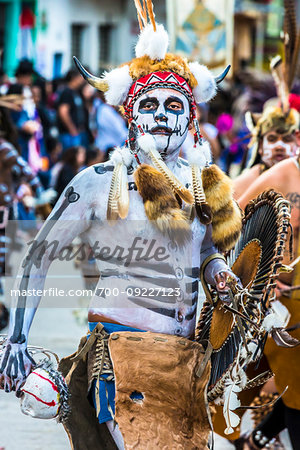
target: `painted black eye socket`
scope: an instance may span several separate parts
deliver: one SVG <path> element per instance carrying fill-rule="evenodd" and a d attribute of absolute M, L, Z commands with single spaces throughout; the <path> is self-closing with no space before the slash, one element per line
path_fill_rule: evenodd
<path fill-rule="evenodd" d="M 172 102 L 167 105 L 167 109 L 173 110 L 176 111 L 181 111 L 183 108 L 182 104 L 178 102 L 174 101 Z"/>
<path fill-rule="evenodd" d="M 176 96 L 172 96 L 167 99 L 164 104 L 166 111 L 168 111 L 174 114 L 180 115 L 184 113 L 184 106 L 181 100 L 181 99 Z"/>
<path fill-rule="evenodd" d="M 270 134 L 272 135 L 267 136 L 267 141 L 271 143 L 273 143 L 277 141 L 278 140 L 278 136 L 274 134 Z"/>
<path fill-rule="evenodd" d="M 289 143 L 294 141 L 294 136 L 290 134 L 288 135 L 286 135 L 282 137 L 282 141 L 285 143 Z"/>
<path fill-rule="evenodd" d="M 157 109 L 157 105 L 155 103 L 151 102 L 148 102 L 142 106 L 142 109 L 145 110 L 153 110 Z"/>
<path fill-rule="evenodd" d="M 153 98 L 147 98 L 141 101 L 139 107 L 139 112 L 148 112 L 155 111 L 158 107 L 158 101 L 156 98 L 152 97 Z"/>

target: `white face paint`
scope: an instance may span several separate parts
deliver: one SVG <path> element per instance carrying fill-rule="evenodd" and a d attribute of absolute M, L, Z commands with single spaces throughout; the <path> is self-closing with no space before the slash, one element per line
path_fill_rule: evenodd
<path fill-rule="evenodd" d="M 283 160 L 296 155 L 298 149 L 295 137 L 291 134 L 287 134 L 283 135 L 278 133 L 274 131 L 270 131 L 263 137 L 262 148 L 262 161 L 269 167 Z"/>
<path fill-rule="evenodd" d="M 158 151 L 167 155 L 173 154 L 177 150 L 179 150 L 187 135 L 190 118 L 190 109 L 189 102 L 185 95 L 175 90 L 167 88 L 149 90 L 135 102 L 133 108 L 133 118 L 136 124 L 141 126 L 146 133 L 148 132 L 152 134 L 156 142 Z"/>

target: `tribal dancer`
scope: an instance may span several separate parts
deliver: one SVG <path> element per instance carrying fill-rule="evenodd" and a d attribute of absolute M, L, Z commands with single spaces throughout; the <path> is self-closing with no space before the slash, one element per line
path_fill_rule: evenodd
<path fill-rule="evenodd" d="M 269 106 L 265 108 L 261 115 L 251 114 L 250 112 L 246 113 L 248 128 L 251 128 L 252 136 L 249 146 L 254 146 L 257 150 L 249 165 L 250 169 L 246 171 L 234 180 L 235 199 L 241 197 L 247 189 L 260 175 L 279 162 L 285 159 L 296 156 L 297 149 L 300 143 L 299 122 L 299 112 L 291 107 L 286 115 L 280 107 Z"/>
<path fill-rule="evenodd" d="M 299 56 L 299 31 L 297 37 L 297 31 L 295 5 L 294 0 L 285 0 L 284 5 L 285 9 L 284 32 L 283 30 L 284 42 L 284 62 L 279 55 L 274 57 L 271 62 L 270 67 L 280 101 L 277 106 L 267 106 L 267 102 L 262 114 L 258 114 L 247 112 L 245 116 L 247 125 L 252 134 L 252 138 L 249 144 L 249 148 L 252 152 L 250 160 L 248 163 L 248 169 L 234 180 L 235 199 L 239 199 L 258 177 L 267 170 L 279 162 L 285 159 L 296 156 L 297 150 L 300 144 L 299 121 L 299 112 L 291 105 L 296 104 L 293 98 L 296 95 L 290 93 L 297 67 L 297 63 Z"/>
<path fill-rule="evenodd" d="M 288 309 L 290 316 L 288 328 L 292 327 L 290 332 L 294 338 L 300 339 L 299 328 L 293 329 L 294 325 L 299 324 L 300 320 L 299 307 L 299 253 L 300 205 L 300 170 L 299 155 L 279 163 L 260 176 L 239 200 L 240 206 L 244 207 L 249 201 L 265 190 L 271 187 L 280 192 L 291 202 L 291 222 L 294 234 L 294 247 L 297 251 L 297 258 L 294 272 L 289 274 L 281 274 L 277 283 L 277 292 L 280 302 Z M 299 443 L 300 405 L 300 395 L 298 377 L 298 373 L 300 362 L 300 347 L 290 348 L 276 347 L 270 338 L 266 344 L 265 351 L 270 367 L 275 375 L 275 385 L 281 394 L 287 385 L 289 390 L 283 395 L 280 411 L 276 405 L 276 417 L 273 417 L 274 423 L 257 429 L 253 436 L 258 449 L 261 441 L 264 445 L 284 428 L 288 428 L 294 449 L 298 448 Z M 284 262 L 288 262 L 288 257 Z"/>
<path fill-rule="evenodd" d="M 76 59 L 77 67 L 91 85 L 105 92 L 107 102 L 112 105 L 122 105 L 130 124 L 129 137 L 125 148 L 116 149 L 108 162 L 93 166 L 79 173 L 66 188 L 24 259 L 18 285 L 21 290 L 42 289 L 50 262 L 50 252 L 54 258 L 80 234 L 94 250 L 101 276 L 89 310 L 89 327 L 91 336 L 87 342 L 88 348 L 102 332 L 106 337 L 114 331 L 150 331 L 176 338 L 176 345 L 184 349 L 184 342 L 191 342 L 192 347 L 201 345 L 182 339 L 192 337 L 195 331 L 199 273 L 201 264 L 206 282 L 215 287 L 226 302 L 227 294 L 226 279 L 231 276 L 235 277 L 219 252 L 230 249 L 239 237 L 241 226 L 241 212 L 232 198 L 231 182 L 216 166 L 211 165 L 207 144 L 203 143 L 199 131 L 195 136 L 195 145 L 190 149 L 188 162 L 179 158 L 179 151 L 195 118 L 195 102 L 207 102 L 216 94 L 217 84 L 226 76 L 228 69 L 215 79 L 207 68 L 196 62 L 189 63 L 181 57 L 167 53 L 168 36 L 163 26 L 155 23 L 151 0 L 147 0 L 147 8 L 136 1 L 141 32 L 136 48 L 136 59 L 106 74 L 102 79 L 88 74 Z M 14 298 L 8 337 L 0 364 L 0 384 L 6 391 L 19 390 L 32 368 L 33 362 L 27 351 L 28 333 L 40 299 L 38 295 L 29 300 L 25 297 Z M 100 423 L 106 423 L 119 447 L 123 445 L 119 429 L 113 427 L 114 399 L 114 382 L 99 376 L 103 366 L 89 379 L 94 403 Z M 179 435 L 191 446 L 185 409 L 180 411 L 180 425 L 186 430 Z M 133 395 L 133 402 L 141 402 L 141 392 Z M 155 348 L 166 339 L 160 334 Z M 96 363 L 106 353 L 100 349 Z M 177 352 L 170 351 L 168 357 L 176 356 Z M 55 249 L 50 245 L 54 240 L 58 243 Z M 206 444 L 201 441 L 197 447 L 204 448 Z M 130 381 L 130 373 L 122 373 Z M 147 24 L 147 10 L 151 22 Z M 97 249 L 99 239 L 103 247 Z M 182 370 L 189 370 L 183 362 Z M 132 360 L 135 354 L 127 356 Z"/>
<path fill-rule="evenodd" d="M 240 206 L 244 208 L 249 201 L 265 190 L 271 187 L 282 194 L 289 200 L 291 207 L 291 223 L 293 227 L 293 234 L 294 248 L 297 252 L 297 259 L 291 265 L 295 268 L 292 273 L 281 274 L 277 283 L 277 295 L 279 300 L 287 309 L 289 313 L 289 322 L 287 326 L 293 337 L 299 339 L 300 335 L 299 326 L 300 321 L 299 306 L 299 286 L 300 282 L 299 267 L 300 245 L 299 233 L 300 227 L 300 163 L 299 158 L 300 136 L 300 117 L 297 111 L 289 109 L 288 100 L 289 89 L 291 88 L 296 67 L 299 49 L 293 45 L 295 41 L 291 38 L 294 27 L 291 26 L 285 33 L 285 64 L 283 72 L 280 57 L 273 60 L 274 73 L 281 105 L 281 116 L 286 118 L 283 123 L 285 130 L 285 136 L 290 139 L 290 144 L 285 143 L 285 148 L 298 155 L 280 162 L 258 177 L 254 182 L 239 199 Z M 269 441 L 285 428 L 288 429 L 293 448 L 299 448 L 300 436 L 300 392 L 298 378 L 298 374 L 300 362 L 300 346 L 294 347 L 291 341 L 286 342 L 286 348 L 276 346 L 271 339 L 268 339 L 265 349 L 265 353 L 270 367 L 275 375 L 275 383 L 279 394 L 288 386 L 288 390 L 278 402 L 271 413 L 254 431 L 245 444 L 245 448 L 264 448 Z M 293 6 L 290 2 L 286 2 L 288 7 L 286 11 L 288 18 L 292 15 Z M 297 35 L 296 42 L 300 43 L 300 28 Z M 285 20 L 286 26 L 290 23 Z M 288 257 L 284 262 L 288 262 Z"/>

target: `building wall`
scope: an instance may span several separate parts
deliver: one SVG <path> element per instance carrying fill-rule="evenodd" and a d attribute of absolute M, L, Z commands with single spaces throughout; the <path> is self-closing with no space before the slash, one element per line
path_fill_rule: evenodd
<path fill-rule="evenodd" d="M 132 58 L 134 46 L 138 30 L 135 7 L 132 0 L 76 0 L 39 0 L 38 9 L 37 50 L 36 64 L 38 71 L 48 79 L 53 78 L 55 70 L 54 65 L 54 54 L 61 54 L 61 74 L 65 73 L 72 65 L 72 44 L 71 33 L 72 25 L 83 25 L 81 55 L 74 56 L 80 56 L 83 64 L 88 66 L 93 73 L 98 73 L 99 69 L 103 69 L 120 64 Z M 112 25 L 111 42 L 108 61 L 101 62 L 99 30 L 100 25 Z M 165 0 L 157 2 L 156 15 L 158 21 L 165 23 Z M 56 75 L 58 75 L 57 70 L 60 67 L 56 67 Z M 59 57 L 55 60 L 59 64 Z"/>
<path fill-rule="evenodd" d="M 0 48 L 4 51 L 1 55 L 1 63 L 3 63 L 3 70 L 11 77 L 13 77 L 19 59 L 22 55 L 21 44 L 25 34 L 22 34 L 20 26 L 20 18 L 22 10 L 25 5 L 31 8 L 33 13 L 36 14 L 37 2 L 39 0 L 0 0 L 0 12 L 1 16 L 0 21 Z M 36 37 L 36 30 L 34 26 L 28 34 L 27 38 L 30 36 L 30 41 L 34 44 Z M 30 47 L 33 51 L 33 44 Z M 25 46 L 28 50 L 29 46 Z M 32 56 L 31 52 L 28 53 Z M 27 39 L 27 43 L 29 43 Z"/>

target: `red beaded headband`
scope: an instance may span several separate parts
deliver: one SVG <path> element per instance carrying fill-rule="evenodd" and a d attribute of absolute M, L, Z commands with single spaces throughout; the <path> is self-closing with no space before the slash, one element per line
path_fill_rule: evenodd
<path fill-rule="evenodd" d="M 139 97 L 147 91 L 152 89 L 159 88 L 171 88 L 179 91 L 185 95 L 190 102 L 193 116 L 194 119 L 195 113 L 195 102 L 192 90 L 187 82 L 184 78 L 177 74 L 172 72 L 153 72 L 149 74 L 138 79 L 137 81 L 133 83 L 130 89 L 126 100 L 124 104 L 125 113 L 128 118 L 130 118 L 132 114 L 133 105 L 137 99 Z"/>

